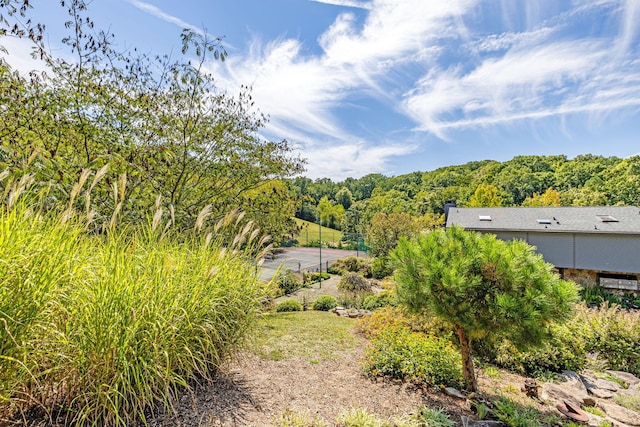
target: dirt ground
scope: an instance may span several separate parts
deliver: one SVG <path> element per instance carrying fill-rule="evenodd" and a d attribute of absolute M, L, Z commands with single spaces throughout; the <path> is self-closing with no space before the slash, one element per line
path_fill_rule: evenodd
<path fill-rule="evenodd" d="M 176 406 L 177 416 L 162 417 L 149 423 L 154 427 L 178 426 L 182 427 L 199 426 L 273 426 L 274 420 L 287 411 L 320 417 L 331 426 L 343 411 L 353 408 L 362 408 L 381 417 L 407 415 L 415 411 L 419 405 L 444 409 L 455 415 L 455 421 L 459 421 L 459 414 L 471 415 L 464 402 L 450 397 L 436 390 L 421 390 L 398 382 L 370 379 L 363 376 L 359 364 L 367 342 L 360 335 L 355 349 L 346 351 L 337 359 L 313 364 L 301 359 L 288 359 L 279 361 L 265 360 L 253 354 L 246 355 L 233 363 L 226 375 L 220 378 L 217 383 L 200 387 L 193 394 L 183 396 Z M 302 289 L 281 299 L 293 299 L 310 303 L 322 295 L 337 295 L 340 276 L 333 276 L 329 279 Z"/>
<path fill-rule="evenodd" d="M 252 355 L 235 362 L 227 374 L 219 379 L 215 384 L 199 387 L 192 395 L 186 395 L 176 404 L 177 416 L 166 416 L 151 421 L 149 425 L 158 427 L 173 426 L 272 426 L 275 420 L 287 411 L 323 418 L 330 426 L 343 411 L 353 408 L 363 408 L 382 417 L 407 414 L 415 411 L 419 405 L 446 409 L 448 413 L 456 414 L 455 420 L 459 422 L 459 414 L 471 415 L 465 403 L 433 390 L 428 392 L 396 382 L 368 379 L 361 374 L 359 364 L 365 343 L 362 337 L 361 341 L 355 350 L 345 352 L 341 358 L 312 364 L 302 360 L 291 359 L 279 361 L 264 360 Z"/>

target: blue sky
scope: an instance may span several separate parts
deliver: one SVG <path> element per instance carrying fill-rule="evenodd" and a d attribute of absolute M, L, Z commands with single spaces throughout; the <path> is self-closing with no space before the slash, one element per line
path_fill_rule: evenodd
<path fill-rule="evenodd" d="M 516 155 L 585 154 L 626 157 L 640 153 L 640 1 L 574 0 L 443 0 L 93 0 L 88 9 L 98 27 L 113 30 L 119 47 L 135 46 L 145 52 L 180 54 L 180 28 L 188 27 L 222 37 L 229 54 L 227 61 L 207 64 L 221 87 L 235 94 L 241 85 L 252 85 L 255 104 L 271 118 L 263 133 L 266 138 L 290 140 L 308 160 L 307 177 L 329 177 L 336 181 L 372 173 L 396 175 L 484 159 L 507 160 Z M 35 11 L 48 22 L 49 42 L 55 50 L 63 31 L 64 13 L 56 1 L 34 1 Z M 9 61 L 21 68 L 30 67 L 24 49 L 11 40 Z"/>

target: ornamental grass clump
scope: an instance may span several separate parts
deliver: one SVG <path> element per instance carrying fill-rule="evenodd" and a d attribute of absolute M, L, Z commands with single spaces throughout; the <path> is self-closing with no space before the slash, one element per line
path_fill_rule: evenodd
<path fill-rule="evenodd" d="M 239 347 L 251 329 L 265 295 L 265 286 L 258 280 L 256 268 L 242 248 L 247 246 L 253 235 L 246 228 L 239 232 L 236 246 L 224 246 L 213 237 L 200 238 L 197 234 L 179 240 L 158 231 L 163 228 L 113 229 L 102 235 L 89 235 L 84 232 L 86 223 L 72 214 L 59 215 L 38 210 L 37 203 L 20 202 L 3 206 L 0 211 L 0 399 L 0 423 L 13 419 L 28 410 L 66 424 L 116 426 L 131 425 L 142 420 L 151 408 L 161 404 L 169 411 L 179 391 L 199 380 L 211 378 Z"/>

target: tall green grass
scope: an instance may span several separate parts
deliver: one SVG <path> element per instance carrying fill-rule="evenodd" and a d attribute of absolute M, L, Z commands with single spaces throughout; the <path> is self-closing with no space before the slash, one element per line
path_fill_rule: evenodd
<path fill-rule="evenodd" d="M 265 294 L 264 286 L 258 279 L 256 267 L 247 248 L 258 235 L 249 225 L 239 230 L 232 245 L 224 244 L 213 236 L 201 237 L 197 234 L 179 240 L 158 232 L 157 221 L 140 229 L 112 230 L 103 236 L 85 234 L 86 221 L 67 212 L 62 215 L 40 211 L 36 202 L 14 200 L 0 208 L 0 424 L 28 410 L 72 425 L 129 425 L 143 419 L 150 408 L 159 404 L 169 410 L 179 391 L 196 381 L 213 376 L 240 346 L 251 331 Z"/>

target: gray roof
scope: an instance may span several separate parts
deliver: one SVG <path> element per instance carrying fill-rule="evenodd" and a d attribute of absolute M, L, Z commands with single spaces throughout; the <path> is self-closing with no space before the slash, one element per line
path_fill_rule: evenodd
<path fill-rule="evenodd" d="M 482 231 L 524 231 L 578 233 L 640 234 L 640 208 L 628 206 L 600 206 L 598 207 L 506 207 L 472 208 L 451 207 L 449 211 L 446 226 L 458 225 L 466 229 Z"/>

